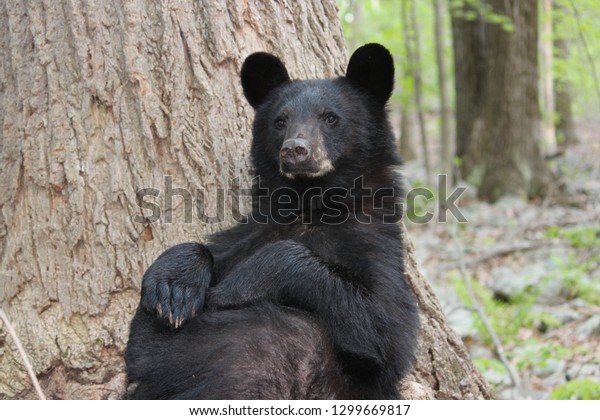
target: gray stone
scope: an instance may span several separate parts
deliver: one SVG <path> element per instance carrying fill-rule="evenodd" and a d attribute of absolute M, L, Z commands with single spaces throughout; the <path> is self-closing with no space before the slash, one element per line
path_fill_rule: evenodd
<path fill-rule="evenodd" d="M 447 285 L 438 285 L 432 284 L 435 293 L 438 298 L 449 324 L 458 335 L 462 338 L 471 337 L 480 340 L 481 337 L 475 325 L 474 316 L 478 316 L 475 313 L 465 308 L 464 305 L 454 290 L 454 289 Z"/>
<path fill-rule="evenodd" d="M 431 283 L 431 285 L 445 314 L 447 316 L 458 307 L 462 306 L 463 304 L 458 296 L 452 287 L 447 284 L 441 284 Z"/>
<path fill-rule="evenodd" d="M 461 308 L 457 308 L 449 313 L 447 317 L 448 323 L 461 338 L 471 337 L 476 339 L 480 339 L 480 335 L 475 325 L 475 322 L 473 316 L 477 316 L 473 312 L 466 309 Z"/>
<path fill-rule="evenodd" d="M 538 222 L 540 215 L 539 209 L 534 206 L 528 206 L 528 207 L 521 209 L 518 216 L 521 224 L 526 226 Z"/>
<path fill-rule="evenodd" d="M 595 314 L 589 318 L 584 322 L 575 330 L 578 335 L 589 336 L 596 335 L 600 335 L 600 314 Z"/>
<path fill-rule="evenodd" d="M 567 375 L 570 380 L 577 379 L 592 379 L 600 382 L 600 366 L 595 364 L 585 363 L 587 364 L 578 364 L 571 366 L 567 369 Z"/>
<path fill-rule="evenodd" d="M 463 199 L 476 199 L 477 197 L 478 192 L 478 188 L 472 184 L 471 184 L 464 180 L 459 180 L 455 186 L 454 188 L 458 189 L 460 188 L 464 190 L 464 191 L 461 195 L 462 200 Z"/>
<path fill-rule="evenodd" d="M 526 400 L 547 400 L 549 396 L 549 392 L 528 387 L 523 386 L 518 388 L 511 388 L 505 389 L 501 391 L 497 395 L 499 399 L 506 400 L 513 400 L 517 399 Z"/>
<path fill-rule="evenodd" d="M 467 207 L 460 207 L 461 212 L 468 222 L 478 226 L 488 224 L 497 225 L 498 215 L 494 213 L 491 205 L 485 202 L 478 202 L 471 204 Z"/>
<path fill-rule="evenodd" d="M 536 365 L 533 370 L 535 375 L 541 378 L 545 378 L 560 375 L 561 377 L 566 367 L 566 363 L 564 360 L 556 359 L 547 359 L 542 362 Z"/>
<path fill-rule="evenodd" d="M 495 204 L 496 209 L 506 209 L 512 211 L 524 208 L 528 206 L 527 202 L 522 198 L 518 196 L 514 195 L 505 195 L 498 200 Z"/>
<path fill-rule="evenodd" d="M 582 319 L 583 315 L 574 309 L 567 307 L 560 307 L 537 304 L 534 304 L 529 311 L 531 317 L 536 320 L 535 327 L 542 331 L 542 321 L 548 320 L 544 327 L 543 332 L 547 329 L 553 329 L 561 327 L 568 323 Z"/>
<path fill-rule="evenodd" d="M 559 276 L 553 275 L 543 280 L 542 282 L 540 295 L 538 299 L 538 302 L 549 305 L 556 305 L 564 302 L 568 296 L 564 283 L 564 279 Z"/>
<path fill-rule="evenodd" d="M 502 372 L 494 369 L 487 369 L 482 372 L 483 377 L 485 378 L 487 382 L 496 387 L 501 387 L 508 386 L 512 384 L 510 376 L 506 370 Z"/>
<path fill-rule="evenodd" d="M 547 311 L 562 324 L 562 325 L 572 322 L 577 321 L 583 318 L 583 315 L 579 312 L 573 309 L 566 307 L 557 307 Z"/>
<path fill-rule="evenodd" d="M 531 264 L 521 268 L 518 272 L 511 268 L 503 266 L 496 267 L 492 269 L 491 274 L 494 280 L 491 287 L 495 295 L 507 298 L 510 298 L 522 293 L 529 287 L 538 287 L 542 290 L 542 294 L 547 293 L 546 290 L 548 288 L 543 279 L 547 272 L 548 268 L 545 263 Z M 549 294 L 560 293 L 560 291 L 553 291 Z"/>
<path fill-rule="evenodd" d="M 491 349 L 483 345 L 477 344 L 473 344 L 468 347 L 469 354 L 472 359 L 480 358 L 485 359 L 495 359 L 496 357 Z"/>

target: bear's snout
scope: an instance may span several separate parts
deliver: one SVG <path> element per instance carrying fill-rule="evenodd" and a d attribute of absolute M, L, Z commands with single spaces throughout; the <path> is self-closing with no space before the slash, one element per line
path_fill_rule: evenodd
<path fill-rule="evenodd" d="M 299 138 L 291 138 L 284 141 L 280 149 L 280 170 L 283 175 L 290 179 L 295 179 L 296 176 L 314 178 L 322 176 L 331 171 L 333 167 L 321 139 L 308 139 L 297 137 Z"/>
<path fill-rule="evenodd" d="M 297 138 L 284 141 L 280 150 L 280 155 L 282 164 L 296 165 L 307 160 L 310 157 L 311 151 L 310 147 L 304 139 Z"/>

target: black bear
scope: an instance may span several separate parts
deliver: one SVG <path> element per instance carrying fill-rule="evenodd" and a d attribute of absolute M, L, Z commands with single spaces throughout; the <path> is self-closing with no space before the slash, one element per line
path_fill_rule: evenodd
<path fill-rule="evenodd" d="M 350 59 L 345 76 L 327 80 L 291 80 L 280 59 L 263 52 L 250 55 L 242 66 L 241 79 L 245 97 L 256 111 L 251 156 L 256 175 L 252 189 L 253 209 L 247 221 L 211 237 L 207 244 L 183 243 L 167 250 L 148 269 L 143 277 L 141 303 L 133 320 L 126 355 L 129 385 L 128 397 L 146 399 L 399 399 L 398 382 L 409 370 L 414 359 L 418 326 L 418 311 L 414 296 L 403 275 L 403 246 L 399 224 L 401 187 L 395 168 L 399 162 L 385 107 L 393 89 L 394 69 L 391 54 L 379 44 L 368 44 L 358 49 Z"/>

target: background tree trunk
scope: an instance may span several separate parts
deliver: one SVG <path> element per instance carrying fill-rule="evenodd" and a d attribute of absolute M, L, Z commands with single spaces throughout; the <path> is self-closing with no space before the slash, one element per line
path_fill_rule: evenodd
<path fill-rule="evenodd" d="M 422 89 L 420 47 L 420 39 L 415 9 L 416 7 L 414 0 L 402 0 L 402 18 L 407 56 L 413 80 L 414 91 L 415 109 L 418 121 L 419 131 L 421 143 L 422 157 L 424 162 L 427 185 L 431 185 L 431 168 L 429 154 L 428 141 L 424 113 L 422 95 Z"/>
<path fill-rule="evenodd" d="M 557 119 L 555 128 L 558 143 L 562 146 L 571 146 L 579 143 L 574 119 L 572 111 L 572 83 L 563 75 L 558 75 L 554 80 L 555 108 Z M 558 17 L 552 21 L 555 27 L 554 34 L 554 53 L 557 59 L 564 63 L 568 62 L 570 53 L 569 40 L 563 36 L 556 27 L 559 23 L 558 21 L 566 12 L 561 3 L 557 1 L 553 1 L 552 6 L 556 12 L 554 16 Z"/>
<path fill-rule="evenodd" d="M 554 121 L 555 105 L 554 73 L 553 68 L 554 64 L 553 55 L 553 38 L 552 23 L 554 18 L 552 11 L 552 0 L 542 0 L 542 9 L 540 47 L 542 58 L 541 62 L 542 66 L 543 104 L 543 136 L 544 154 L 551 154 L 556 153 L 557 146 L 555 125 Z"/>
<path fill-rule="evenodd" d="M 404 162 L 410 161 L 416 159 L 416 153 L 413 147 L 414 141 L 413 127 L 411 107 L 402 103 L 400 113 L 400 121 L 399 152 L 401 157 Z"/>
<path fill-rule="evenodd" d="M 180 189 L 206 191 L 207 215 L 219 214 L 215 192 L 239 178 L 242 186 L 249 185 L 248 156 L 252 111 L 243 98 L 238 73 L 245 55 L 263 49 L 279 55 L 288 65 L 294 77 L 328 77 L 344 72 L 347 56 L 334 1 L 272 2 L 201 2 L 157 1 L 138 2 L 48 1 L 0 3 L 0 168 L 0 262 L 0 305 L 10 316 L 49 398 L 118 398 L 124 392 L 125 380 L 122 356 L 133 312 L 138 303 L 142 273 L 163 250 L 177 243 L 198 239 L 233 222 L 228 212 L 220 223 L 199 223 L 196 217 L 191 220 Z M 433 294 L 417 271 L 409 249 L 408 277 L 415 288 L 423 313 L 423 336 L 413 382 L 406 382 L 408 395 L 451 398 L 488 398 L 490 392 L 472 365 L 461 342 L 446 324 Z M 3 327 L 0 331 L 0 398 L 29 398 L 35 396 L 17 353 Z M 161 217 L 152 224 L 135 222 L 140 215 L 138 190 L 151 187 L 160 190 Z M 178 197 L 163 203 L 168 188 Z M 171 187 L 164 175 L 172 175 Z"/>
<path fill-rule="evenodd" d="M 577 144 L 579 142 L 572 110 L 573 95 L 571 82 L 563 78 L 558 78 L 554 80 L 555 106 L 555 111 L 557 115 L 557 120 L 555 128 L 557 136 L 557 140 L 561 145 L 570 146 Z M 556 53 L 562 60 L 567 60 L 569 53 L 569 45 L 567 40 L 563 38 L 559 38 L 554 40 L 554 45 Z"/>
<path fill-rule="evenodd" d="M 509 32 L 498 23 L 484 22 L 482 27 L 477 24 L 478 20 L 468 21 L 462 18 L 454 18 L 456 56 L 457 136 L 467 136 L 459 140 L 457 154 L 462 159 L 461 174 L 479 186 L 479 197 L 492 202 L 507 194 L 526 196 L 545 195 L 550 184 L 550 173 L 541 153 L 541 119 L 539 107 L 538 32 L 538 0 L 515 1 L 489 0 L 488 4 L 495 15 L 508 17 L 513 27 Z"/>
<path fill-rule="evenodd" d="M 401 76 L 395 80 L 406 81 L 410 80 L 411 83 L 400 83 L 401 96 L 399 147 L 399 152 L 402 159 L 405 162 L 413 160 L 417 158 L 417 153 L 415 149 L 414 120 L 414 98 L 413 57 L 410 36 L 409 37 L 410 26 L 408 21 L 407 0 L 402 0 L 401 7 L 400 21 L 403 33 L 403 56 L 399 60 L 396 71 Z"/>
<path fill-rule="evenodd" d="M 451 186 L 453 182 L 452 163 L 453 159 L 452 152 L 450 127 L 452 115 L 449 100 L 446 60 L 444 50 L 444 14 L 445 8 L 442 0 L 434 0 L 434 26 L 436 57 L 436 61 L 438 69 L 438 81 L 440 96 L 440 162 L 440 172 L 447 175 L 448 182 Z"/>
<path fill-rule="evenodd" d="M 454 59 L 455 85 L 456 148 L 455 153 L 459 161 L 458 169 L 460 177 L 477 184 L 480 180 L 471 179 L 477 176 L 477 168 L 481 161 L 482 138 L 473 135 L 476 126 L 481 124 L 478 115 L 486 95 L 484 82 L 485 72 L 485 53 L 483 32 L 484 22 L 472 5 L 466 3 L 459 8 L 451 8 L 451 17 Z M 471 20 L 464 17 L 468 13 L 474 14 L 476 18 Z"/>
<path fill-rule="evenodd" d="M 488 54 L 486 86 L 488 98 L 482 112 L 484 129 L 478 134 L 486 137 L 485 152 L 485 168 L 481 185 L 479 189 L 479 197 L 493 202 L 505 194 L 519 195 L 524 197 L 537 195 L 544 196 L 549 186 L 550 174 L 542 155 L 540 141 L 541 137 L 540 128 L 538 52 L 538 0 L 514 1 L 490 0 L 494 13 L 510 17 L 515 29 L 510 32 L 495 24 L 487 24 L 486 38 Z"/>

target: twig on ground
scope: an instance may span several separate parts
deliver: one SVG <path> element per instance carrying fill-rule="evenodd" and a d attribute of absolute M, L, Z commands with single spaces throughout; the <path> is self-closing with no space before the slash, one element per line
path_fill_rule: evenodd
<path fill-rule="evenodd" d="M 479 305 L 474 304 L 471 306 L 461 306 L 460 308 L 473 312 L 476 312 L 490 335 L 495 347 L 498 356 L 501 362 L 505 367 L 510 377 L 512 386 L 516 389 L 520 383 L 520 379 L 507 357 L 500 340 L 498 336 L 495 332 L 483 310 Z M 471 296 L 469 296 L 470 300 Z"/>
<path fill-rule="evenodd" d="M 551 239 L 551 240 L 524 241 L 516 244 L 506 244 L 497 246 L 488 252 L 465 260 L 465 256 L 461 247 L 460 249 L 459 256 L 457 260 L 440 265 L 440 270 L 447 270 L 460 267 L 462 264 L 466 267 L 471 267 L 498 257 L 503 257 L 513 253 L 532 250 L 540 248 L 564 245 L 568 245 L 568 241 Z M 548 227 L 576 225 L 581 225 L 581 223 L 564 223 L 548 224 Z M 536 230 L 541 228 L 539 224 L 538 226 L 526 229 L 526 231 Z M 592 222 L 594 218 L 589 221 Z"/>
<path fill-rule="evenodd" d="M 464 259 L 464 254 L 462 245 L 458 239 L 456 224 L 452 230 L 452 237 L 459 252 L 459 270 L 465 282 L 465 291 L 471 304 L 470 306 L 465 306 L 465 309 L 476 312 L 491 337 L 496 350 L 496 352 L 501 362 L 505 367 L 509 375 L 511 382 L 513 388 L 517 388 L 520 384 L 520 379 L 518 374 L 513 367 L 507 357 L 502 344 L 499 338 L 488 319 L 483 309 L 478 303 L 473 292 L 472 280 L 467 270 Z"/>
<path fill-rule="evenodd" d="M 480 264 L 494 258 L 508 255 L 517 252 L 530 250 L 545 246 L 554 245 L 544 241 L 538 241 L 536 242 L 527 242 L 515 245 L 510 245 L 500 246 L 493 249 L 485 254 L 465 260 L 462 248 L 457 260 L 443 265 L 443 269 L 461 268 L 459 267 L 463 264 L 465 268 Z"/>
<path fill-rule="evenodd" d="M 33 384 L 35 390 L 40 400 L 47 400 L 42 390 L 38 380 L 36 376 L 30 361 L 13 327 L 4 311 L 0 307 L 0 317 L 4 323 L 5 327 L 9 334 L 12 338 L 15 344 Z"/>
<path fill-rule="evenodd" d="M 589 223 L 596 223 L 600 222 L 600 213 L 596 212 L 592 212 L 592 215 L 589 217 L 573 219 L 557 220 L 549 222 L 544 222 L 524 228 L 526 232 L 538 231 L 539 230 L 544 230 L 555 227 L 559 227 L 576 226 L 583 225 Z"/>

